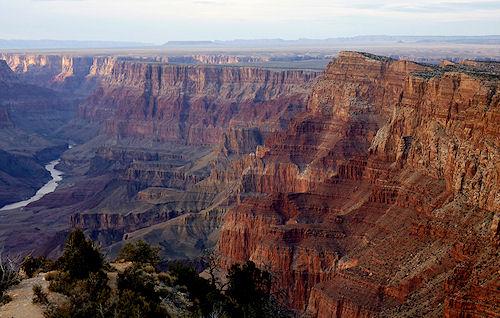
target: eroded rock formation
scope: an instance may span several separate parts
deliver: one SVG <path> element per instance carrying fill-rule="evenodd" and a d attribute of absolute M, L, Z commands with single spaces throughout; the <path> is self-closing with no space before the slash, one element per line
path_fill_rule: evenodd
<path fill-rule="evenodd" d="M 244 68 L 155 64 L 124 61 L 115 61 L 109 75 L 105 76 L 96 92 L 81 106 L 80 117 L 92 121 L 105 122 L 105 131 L 109 136 L 124 138 L 146 138 L 161 142 L 167 141 L 198 145 L 214 145 L 220 142 L 224 132 L 229 127 L 260 127 L 266 130 L 272 130 L 286 125 L 288 119 L 303 109 L 309 88 L 318 73 L 303 71 L 273 71 L 255 68 Z"/>
<path fill-rule="evenodd" d="M 7 55 L 7 63 L 18 72 L 11 80 L 38 81 L 62 94 L 88 95 L 79 106 L 78 119 L 66 130 L 89 131 L 96 137 L 67 152 L 62 159 L 70 181 L 28 208 L 24 215 L 2 215 L 12 227 L 2 233 L 7 249 L 28 249 L 54 256 L 69 225 L 81 227 L 115 253 L 126 240 L 145 239 L 162 246 L 164 256 L 171 258 L 195 257 L 217 243 L 223 268 L 250 259 L 274 274 L 274 289 L 293 308 L 312 317 L 431 317 L 496 316 L 499 300 L 498 281 L 500 140 L 499 77 L 496 64 L 478 62 L 446 63 L 438 67 L 353 52 L 341 52 L 318 80 L 318 72 L 204 65 L 171 65 L 150 60 L 99 57 Z M 12 113 L 0 107 L 0 127 L 11 129 L 17 122 Z M 232 63 L 236 61 L 219 57 L 191 57 L 189 63 Z M 36 236 L 38 240 L 26 243 L 24 238 Z"/>
<path fill-rule="evenodd" d="M 107 245 L 120 243 L 124 237 L 133 237 L 133 232 L 161 224 L 168 228 L 180 226 L 178 221 L 170 221 L 181 216 L 194 224 L 220 224 L 220 216 L 237 198 L 237 189 L 223 179 L 209 178 L 213 166 L 222 167 L 236 157 L 251 153 L 263 142 L 265 136 L 286 126 L 293 116 L 305 109 L 309 91 L 319 73 L 308 71 L 276 71 L 245 67 L 237 68 L 227 67 L 168 65 L 110 58 L 104 65 L 97 63 L 92 72 L 99 80 L 98 88 L 80 107 L 79 119 L 100 126 L 104 144 L 98 144 L 85 175 L 86 179 L 106 175 L 112 176 L 104 191 L 97 194 L 70 221 L 72 226 L 85 228 L 96 239 Z M 199 251 L 215 243 L 217 226 L 209 225 L 205 231 L 192 229 L 191 233 L 211 233 L 191 240 Z M 166 256 L 179 255 L 183 253 L 169 250 Z"/>
<path fill-rule="evenodd" d="M 493 316 L 498 307 L 498 273 L 494 273 L 499 261 L 493 242 L 498 239 L 498 230 L 491 230 L 500 208 L 499 191 L 500 99 L 498 74 L 466 67 L 437 68 L 360 53 L 344 52 L 333 62 L 313 89 L 306 113 L 295 119 L 286 131 L 270 135 L 263 146 L 242 165 L 240 178 L 243 200 L 226 214 L 218 245 L 226 265 L 250 259 L 274 273 L 276 290 L 283 290 L 290 305 L 315 317 L 432 316 L 459 316 L 465 313 Z M 474 269 L 469 277 L 461 277 L 456 271 L 462 266 Z"/>

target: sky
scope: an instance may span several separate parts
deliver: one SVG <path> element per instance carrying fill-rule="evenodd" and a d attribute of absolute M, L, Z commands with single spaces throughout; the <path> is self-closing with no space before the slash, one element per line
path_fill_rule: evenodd
<path fill-rule="evenodd" d="M 305 38 L 319 39 L 344 36 L 371 35 L 500 35 L 500 1 L 492 0 L 305 0 L 98 0 L 0 0 L 0 39 L 105 40 L 136 41 L 160 44 L 170 40 L 216 40 L 274 38 L 292 39 Z"/>

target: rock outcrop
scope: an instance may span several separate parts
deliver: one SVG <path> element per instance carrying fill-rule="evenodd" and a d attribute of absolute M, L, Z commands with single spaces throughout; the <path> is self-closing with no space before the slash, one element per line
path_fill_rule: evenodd
<path fill-rule="evenodd" d="M 28 83 L 53 89 L 62 92 L 69 93 L 71 97 L 84 97 L 92 92 L 102 76 L 106 75 L 109 70 L 109 65 L 117 58 L 109 56 L 98 56 L 56 55 L 30 54 L 1 53 L 0 59 L 4 59 L 12 70 L 16 73 L 19 78 Z"/>
<path fill-rule="evenodd" d="M 166 251 L 166 256 L 183 255 L 190 256 L 215 243 L 222 213 L 236 200 L 237 195 L 231 184 L 209 177 L 214 165 L 222 166 L 233 158 L 253 152 L 269 133 L 286 126 L 293 116 L 305 108 L 309 90 L 319 73 L 299 70 L 267 70 L 255 68 L 188 65 L 173 65 L 113 57 L 60 56 L 56 59 L 9 54 L 9 64 L 23 81 L 35 80 L 65 96 L 82 96 L 95 84 L 95 90 L 80 106 L 79 117 L 63 128 L 61 134 L 72 140 L 88 142 L 73 149 L 63 156 L 62 166 L 65 171 L 68 184 L 29 207 L 45 220 L 53 220 L 58 214 L 57 226 L 44 227 L 45 237 L 61 237 L 60 230 L 68 226 L 83 228 L 105 246 L 120 244 L 125 237 L 160 224 L 170 228 L 179 227 L 180 217 L 198 225 L 206 221 L 214 226 L 195 225 L 201 230 L 189 231 L 191 238 L 176 237 L 180 246 L 190 242 L 192 252 L 183 254 L 173 250 Z M 28 248 L 46 254 L 56 253 L 60 240 L 40 240 L 30 243 L 8 230 L 6 248 Z M 11 221 L 24 224 L 32 222 L 35 218 Z M 171 237 L 164 228 L 161 237 Z M 207 217 L 199 217 L 197 213 L 203 213 Z"/>
<path fill-rule="evenodd" d="M 224 257 L 222 266 L 250 259 L 275 274 L 275 289 L 283 291 L 290 305 L 315 317 L 344 317 L 405 316 L 455 316 L 467 313 L 493 315 L 500 296 L 495 289 L 495 261 L 485 261 L 492 248 L 492 223 L 499 211 L 500 82 L 498 74 L 468 65 L 440 68 L 360 53 L 343 52 L 331 64 L 313 89 L 306 113 L 297 117 L 285 132 L 272 134 L 266 138 L 265 145 L 242 161 L 239 178 L 242 202 L 226 213 L 219 241 L 219 250 Z M 470 277 L 458 280 L 463 285 L 447 290 L 443 280 L 457 281 L 452 274 L 465 263 L 477 270 Z"/>

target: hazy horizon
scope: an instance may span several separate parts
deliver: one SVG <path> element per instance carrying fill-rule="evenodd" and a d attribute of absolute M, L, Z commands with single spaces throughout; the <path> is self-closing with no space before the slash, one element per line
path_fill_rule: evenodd
<path fill-rule="evenodd" d="M 158 44 L 181 40 L 194 41 L 248 39 L 278 39 L 293 40 L 302 38 L 319 39 L 368 35 L 451 36 L 495 35 L 500 33 L 500 1 L 484 0 L 475 1 L 467 0 L 436 1 L 344 0 L 277 0 L 272 2 L 261 0 L 251 1 L 233 0 L 34 0 L 0 0 L 0 39 L 31 40 L 126 41 Z"/>

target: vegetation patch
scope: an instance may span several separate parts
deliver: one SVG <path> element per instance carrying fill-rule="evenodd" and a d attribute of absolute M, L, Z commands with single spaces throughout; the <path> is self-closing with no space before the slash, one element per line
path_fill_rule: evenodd
<path fill-rule="evenodd" d="M 33 302 L 44 308 L 44 316 L 48 318 L 62 318 L 69 317 L 78 318 L 91 317 L 112 318 L 201 317 L 243 317 L 248 318 L 271 317 L 292 317 L 291 313 L 278 303 L 271 291 L 272 278 L 269 273 L 260 269 L 252 262 L 232 266 L 223 283 L 215 274 L 217 257 L 207 257 L 207 268 L 210 278 L 204 278 L 192 267 L 179 262 L 170 263 L 168 271 L 161 272 L 157 267 L 160 262 L 159 249 L 141 241 L 126 244 L 120 252 L 116 264 L 117 272 L 110 272 L 102 254 L 92 241 L 86 238 L 82 230 L 74 230 L 67 239 L 62 256 L 54 264 L 57 270 L 46 274 L 45 279 L 49 281 L 49 291 L 65 295 L 65 301 L 53 304 L 40 285 L 33 286 Z M 30 273 L 37 271 L 41 262 L 30 260 L 26 264 Z"/>

